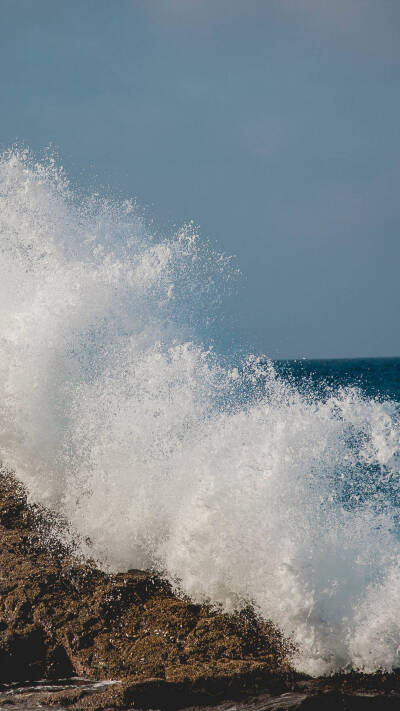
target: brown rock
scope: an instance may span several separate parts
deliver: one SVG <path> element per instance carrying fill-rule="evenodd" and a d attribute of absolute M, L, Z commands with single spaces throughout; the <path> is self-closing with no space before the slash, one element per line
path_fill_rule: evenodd
<path fill-rule="evenodd" d="M 110 688 L 95 695 L 98 700 L 80 693 L 72 703 L 101 704 L 110 697 L 122 706 L 131 695 L 149 700 L 164 694 L 172 698 L 195 691 L 195 696 L 223 694 L 226 688 L 240 690 L 248 685 L 258 687 L 270 683 L 272 678 L 284 678 L 288 671 L 287 653 L 289 646 L 271 623 L 264 622 L 249 608 L 233 615 L 195 604 L 174 594 L 168 583 L 153 572 L 136 570 L 110 575 L 98 569 L 92 561 L 80 561 L 73 549 L 62 546 L 53 531 L 68 525 L 45 509 L 28 504 L 25 491 L 12 474 L 2 470 L 0 476 L 0 681 L 65 677 L 75 674 L 97 679 L 130 677 L 130 683 Z"/>

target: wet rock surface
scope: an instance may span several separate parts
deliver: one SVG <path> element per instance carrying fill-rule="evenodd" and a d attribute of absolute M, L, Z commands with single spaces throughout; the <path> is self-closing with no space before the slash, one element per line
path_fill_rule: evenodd
<path fill-rule="evenodd" d="M 309 679 L 294 674 L 289 665 L 290 647 L 273 625 L 259 619 L 250 608 L 230 616 L 205 605 L 197 605 L 175 594 L 168 583 L 150 571 L 133 570 L 113 575 L 103 572 L 92 562 L 83 562 L 52 533 L 56 527 L 65 525 L 43 509 L 28 504 L 25 491 L 12 474 L 2 470 L 0 477 L 0 705 L 6 709 L 20 705 L 26 710 L 46 706 L 92 711 L 115 708 L 147 708 L 171 710 L 179 708 L 215 707 L 223 711 L 261 711 L 265 709 L 320 709 L 324 710 L 400 709 L 400 674 L 351 674 L 329 678 Z M 49 686 L 38 679 L 65 680 Z M 108 680 L 116 683 L 98 685 L 94 680 Z"/>
<path fill-rule="evenodd" d="M 115 682 L 93 682 L 83 679 L 60 680 L 54 686 L 44 682 L 26 684 L 21 686 L 4 685 L 0 693 L 0 706 L 6 711 L 33 711 L 48 706 L 56 711 L 63 709 L 85 710 L 121 708 L 146 708 L 150 700 L 152 709 L 174 709 L 181 706 L 180 701 L 188 702 L 190 697 L 172 697 L 158 680 Z M 255 696 L 247 695 L 241 698 L 224 700 L 204 699 L 204 705 L 199 705 L 199 698 L 196 705 L 182 707 L 182 711 L 301 711 L 352 711 L 374 709 L 390 710 L 399 709 L 400 695 L 394 690 L 381 689 L 369 690 L 349 685 L 342 686 L 328 680 L 317 680 L 318 691 L 313 681 L 309 687 L 274 695 L 264 691 Z"/>
<path fill-rule="evenodd" d="M 182 688 L 219 696 L 229 687 L 235 693 L 249 687 L 256 689 L 269 683 L 283 689 L 282 680 L 289 672 L 284 641 L 273 625 L 263 622 L 249 609 L 230 615 L 193 603 L 174 594 L 169 584 L 150 571 L 133 570 L 113 575 L 101 571 L 94 563 L 81 561 L 51 533 L 56 525 L 63 525 L 42 508 L 28 504 L 25 491 L 12 474 L 2 470 L 0 478 L 0 682 L 69 677 L 75 675 L 96 679 L 129 677 L 132 684 L 146 682 L 148 690 L 162 689 L 175 694 Z M 122 684 L 120 693 L 123 704 L 130 694 Z M 134 687 L 137 694 L 146 694 L 141 685 Z"/>

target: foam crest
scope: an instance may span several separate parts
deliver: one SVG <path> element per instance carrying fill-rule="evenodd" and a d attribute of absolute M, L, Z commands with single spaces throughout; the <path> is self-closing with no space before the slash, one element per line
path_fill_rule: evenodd
<path fill-rule="evenodd" d="M 87 542 L 88 551 L 109 568 L 153 567 L 164 572 L 195 599 L 221 602 L 228 610 L 249 600 L 298 644 L 297 668 L 315 674 L 353 667 L 369 670 L 397 666 L 400 640 L 399 543 L 398 524 L 400 440 L 397 405 L 364 398 L 356 389 L 339 390 L 322 397 L 305 388 L 297 389 L 276 376 L 273 367 L 253 358 L 230 365 L 205 344 L 208 323 L 214 319 L 220 292 L 234 275 L 230 260 L 201 243 L 192 224 L 167 238 L 152 237 L 133 205 L 74 194 L 61 170 L 51 160 L 37 164 L 27 152 L 11 151 L 0 160 L 0 452 L 2 460 L 16 469 L 34 498 L 62 512 Z"/>

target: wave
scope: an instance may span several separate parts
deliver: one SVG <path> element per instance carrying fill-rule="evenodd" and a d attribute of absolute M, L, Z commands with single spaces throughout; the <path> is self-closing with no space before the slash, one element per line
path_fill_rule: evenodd
<path fill-rule="evenodd" d="M 272 620 L 297 643 L 296 668 L 315 675 L 353 667 L 367 671 L 398 666 L 400 643 L 400 550 L 398 515 L 400 443 L 397 403 L 367 399 L 355 388 L 331 390 L 324 398 L 308 388 L 297 388 L 276 375 L 272 364 L 253 356 L 235 363 L 218 355 L 207 343 L 207 327 L 215 317 L 219 296 L 235 275 L 231 261 L 200 240 L 192 224 L 167 237 L 153 236 L 133 204 L 74 192 L 54 160 L 36 161 L 28 151 L 12 150 L 3 155 L 0 162 L 0 450 L 2 461 L 15 469 L 28 488 L 31 498 L 63 513 L 82 537 L 82 548 L 111 569 L 157 568 L 196 600 L 210 599 L 230 609 L 250 600 L 262 615 Z"/>

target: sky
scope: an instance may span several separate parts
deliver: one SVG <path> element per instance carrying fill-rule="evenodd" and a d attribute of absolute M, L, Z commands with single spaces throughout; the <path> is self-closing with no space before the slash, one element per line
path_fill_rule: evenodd
<path fill-rule="evenodd" d="M 19 141 L 39 152 L 49 146 L 56 150 L 71 180 L 86 190 L 103 188 L 124 199 L 134 197 L 162 233 L 193 219 L 201 234 L 219 250 L 233 255 L 242 274 L 235 292 L 224 300 L 226 339 L 275 358 L 400 356 L 399 304 L 400 300 L 400 1 L 394 0 L 74 0 L 0 0 L 0 149 Z"/>

